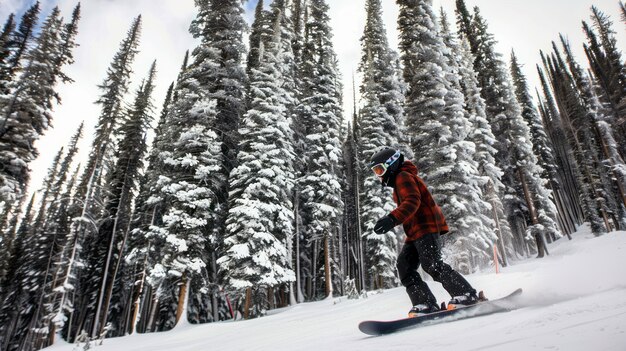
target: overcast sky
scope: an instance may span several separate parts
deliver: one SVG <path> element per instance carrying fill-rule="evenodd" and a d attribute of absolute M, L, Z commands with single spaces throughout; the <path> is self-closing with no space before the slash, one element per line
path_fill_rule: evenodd
<path fill-rule="evenodd" d="M 36 144 L 41 156 L 30 165 L 33 171 L 30 191 L 38 188 L 55 153 L 67 143 L 81 121 L 85 121 L 86 130 L 81 149 L 81 160 L 86 159 L 91 143 L 91 139 L 100 110 L 94 103 L 100 94 L 96 86 L 102 82 L 109 63 L 134 18 L 141 13 L 144 20 L 139 54 L 134 65 L 133 91 L 148 72 L 151 62 L 156 59 L 158 72 L 157 85 L 154 96 L 155 105 L 160 109 L 167 87 L 177 76 L 185 50 L 195 47 L 195 41 L 188 32 L 188 27 L 195 14 L 193 0 L 87 0 L 82 2 L 82 15 L 77 40 L 80 45 L 75 51 L 76 63 L 64 69 L 76 82 L 59 87 L 63 103 L 55 108 L 53 126 Z M 618 36 L 619 47 L 623 49 L 626 44 L 626 25 L 619 20 L 619 1 L 614 0 L 466 0 L 468 7 L 480 6 L 481 12 L 488 22 L 490 31 L 498 41 L 498 48 L 507 60 L 513 47 L 533 87 L 538 82 L 535 66 L 539 61 L 539 50 L 550 51 L 551 40 L 557 40 L 559 32 L 566 34 L 580 62 L 586 65 L 582 50 L 584 39 L 580 22 L 589 18 L 591 5 L 595 5 L 612 17 Z M 344 103 L 346 115 L 352 114 L 352 87 L 351 78 L 360 57 L 360 39 L 365 21 L 364 0 L 327 0 L 330 5 L 335 46 L 344 80 Z M 383 0 L 383 10 L 390 43 L 395 49 L 398 42 L 396 24 L 398 10 L 395 0 Z M 36 1 L 32 0 L 0 0 L 0 20 L 4 21 L 11 12 L 20 14 Z M 42 0 L 43 15 L 47 15 L 53 6 L 57 5 L 68 20 L 77 0 Z M 433 0 L 434 6 L 448 12 L 450 21 L 454 20 L 454 0 Z M 250 0 L 246 5 L 249 22 L 257 0 Z"/>

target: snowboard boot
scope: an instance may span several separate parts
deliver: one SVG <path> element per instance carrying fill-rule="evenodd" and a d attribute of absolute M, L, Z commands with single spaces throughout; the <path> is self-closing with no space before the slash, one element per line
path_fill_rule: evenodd
<path fill-rule="evenodd" d="M 477 296 L 476 293 L 467 293 L 463 295 L 453 297 L 448 304 L 447 309 L 448 310 L 470 306 L 480 302 L 489 300 L 484 295 L 483 291 L 480 291 Z"/>
<path fill-rule="evenodd" d="M 413 318 L 440 311 L 439 307 L 435 303 L 434 305 L 428 304 L 420 304 L 413 306 L 409 312 L 408 311 L 408 316 L 409 318 Z"/>

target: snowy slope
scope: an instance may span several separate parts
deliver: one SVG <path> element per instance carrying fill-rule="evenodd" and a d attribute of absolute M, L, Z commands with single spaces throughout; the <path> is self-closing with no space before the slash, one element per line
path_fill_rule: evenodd
<path fill-rule="evenodd" d="M 182 350 L 378 350 L 545 350 L 626 350 L 626 232 L 615 232 L 595 239 L 587 229 L 581 229 L 570 242 L 565 238 L 550 246 L 551 256 L 541 260 L 531 259 L 503 269 L 501 274 L 485 273 L 468 276 L 468 280 L 476 287 L 485 291 L 488 297 L 499 297 L 521 286 L 525 293 L 519 298 L 520 309 L 511 312 L 435 325 L 406 331 L 389 336 L 369 337 L 359 332 L 356 325 L 364 319 L 394 319 L 403 317 L 410 306 L 403 289 L 393 289 L 359 300 L 336 298 L 274 311 L 268 316 L 255 320 L 217 323 L 198 326 L 183 325 L 170 332 L 123 337 L 105 340 L 103 345 L 94 349 L 99 351 L 142 350 L 159 351 Z M 449 298 L 439 284 L 428 281 L 434 292 L 442 301 Z M 76 346 L 59 342 L 48 350 L 61 351 L 80 350 Z"/>

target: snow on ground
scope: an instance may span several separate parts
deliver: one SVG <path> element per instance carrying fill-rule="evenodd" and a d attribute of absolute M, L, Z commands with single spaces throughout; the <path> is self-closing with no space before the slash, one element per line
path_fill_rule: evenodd
<path fill-rule="evenodd" d="M 95 351 L 148 350 L 152 351 L 239 350 L 417 350 L 586 350 L 626 350 L 626 232 L 614 232 L 595 239 L 584 226 L 571 241 L 564 238 L 549 246 L 551 255 L 543 259 L 530 259 L 505 268 L 497 275 L 489 271 L 468 276 L 468 280 L 477 288 L 484 290 L 488 297 L 496 298 L 507 294 L 519 286 L 525 290 L 518 300 L 519 308 L 514 311 L 417 328 L 386 336 L 372 337 L 363 334 L 356 328 L 360 321 L 370 319 L 392 319 L 403 318 L 410 307 L 409 300 L 402 288 L 372 294 L 369 298 L 357 300 L 338 298 L 303 304 L 271 312 L 269 316 L 249 321 L 223 322 L 197 326 L 183 325 L 172 331 L 107 339 Z M 438 282 L 428 281 L 435 295 L 443 301 L 449 298 Z M 74 345 L 59 342 L 48 350 L 56 351 L 81 350 Z"/>

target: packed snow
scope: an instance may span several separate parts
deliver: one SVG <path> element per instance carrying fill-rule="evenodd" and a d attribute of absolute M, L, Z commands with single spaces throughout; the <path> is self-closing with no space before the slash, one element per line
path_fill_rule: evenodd
<path fill-rule="evenodd" d="M 107 339 L 94 350 L 178 351 L 205 350 L 406 350 L 545 350 L 626 350 L 626 232 L 614 232 L 595 238 L 587 227 L 583 227 L 571 240 L 564 238 L 549 246 L 551 255 L 542 259 L 529 259 L 501 269 L 500 274 L 487 271 L 467 276 L 469 281 L 492 298 L 504 296 L 520 286 L 525 291 L 516 301 L 518 308 L 513 311 L 411 329 L 387 336 L 371 337 L 361 333 L 357 327 L 359 322 L 368 319 L 392 319 L 403 318 L 410 307 L 408 298 L 402 287 L 373 294 L 361 299 L 333 298 L 272 311 L 265 317 L 244 321 L 231 321 L 201 325 L 182 324 L 172 331 Z M 58 341 L 49 350 L 59 351 L 82 350 L 84 345 L 77 346 Z M 439 283 L 428 281 L 436 296 L 443 301 L 449 298 Z"/>

